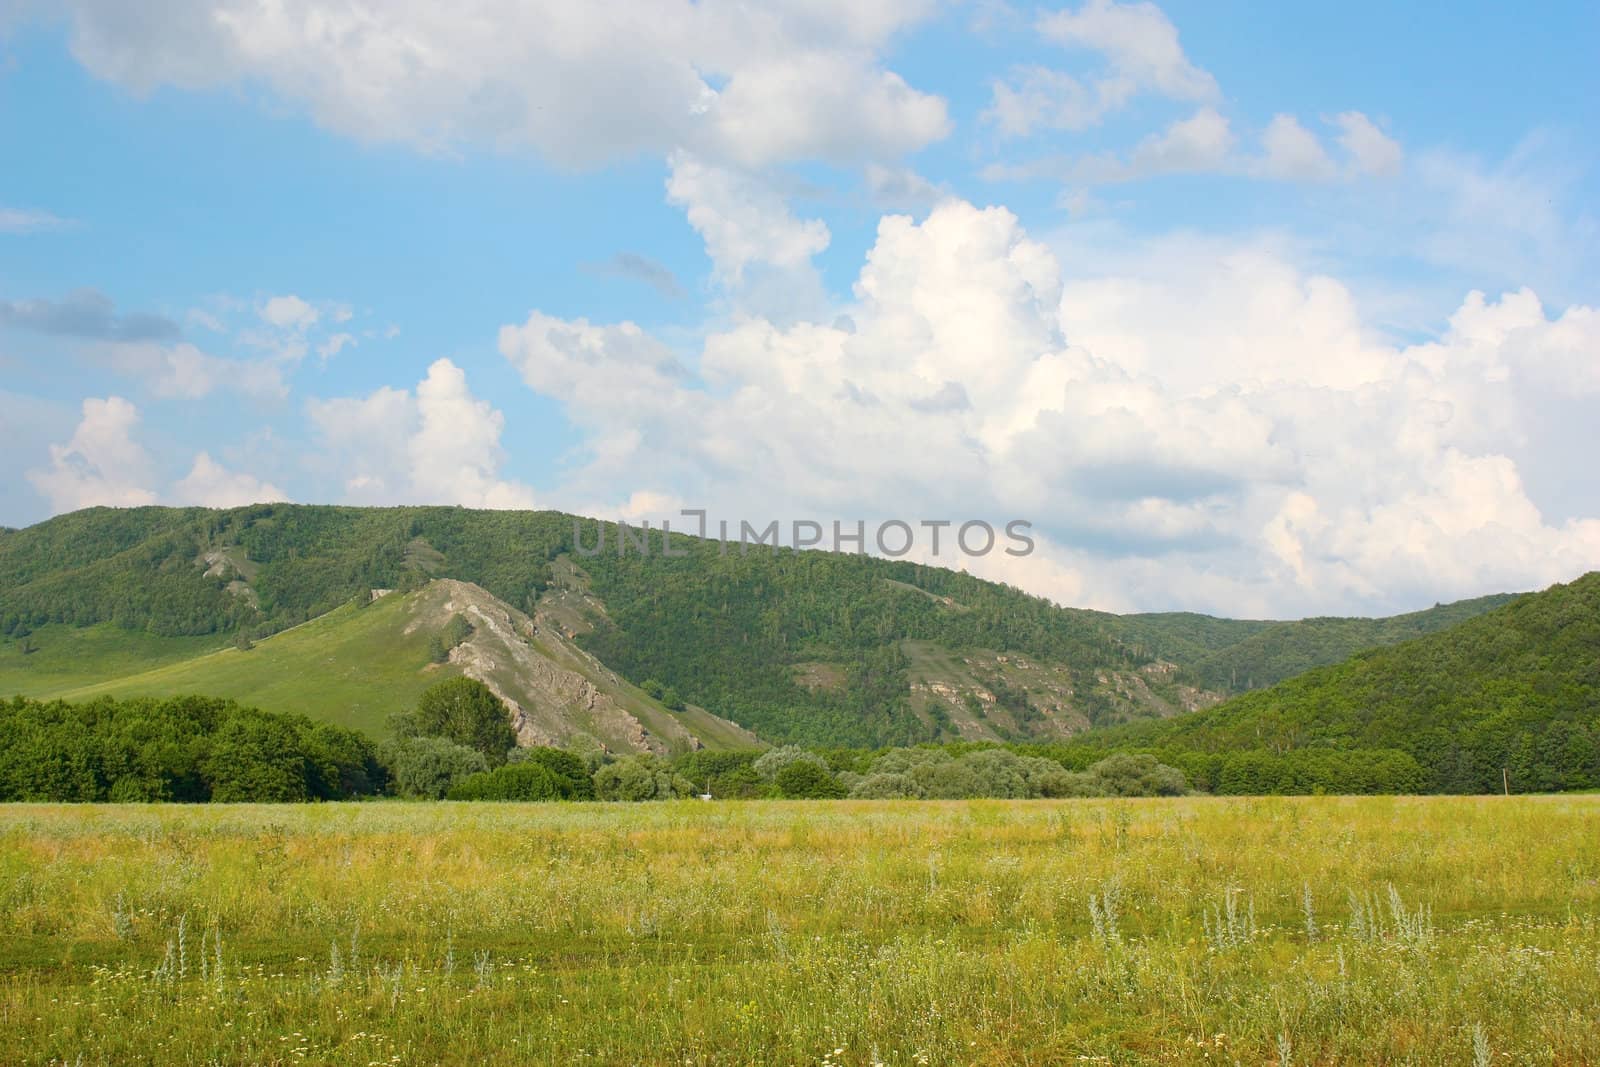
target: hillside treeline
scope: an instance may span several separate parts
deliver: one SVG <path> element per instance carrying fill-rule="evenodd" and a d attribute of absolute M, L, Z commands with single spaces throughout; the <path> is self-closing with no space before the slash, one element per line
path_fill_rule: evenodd
<path fill-rule="evenodd" d="M 162 801 L 242 801 L 285 802 L 344 799 L 381 792 L 389 780 L 372 742 L 359 733 L 298 716 L 265 712 L 220 699 L 181 697 L 167 700 L 116 700 L 104 698 L 78 704 L 17 698 L 0 703 L 0 801 L 135 802 Z"/>
<path fill-rule="evenodd" d="M 10 743 L 0 753 L 0 801 L 133 802 L 291 802 L 395 795 L 422 799 L 647 801 L 709 794 L 718 798 L 951 799 L 1177 795 L 1194 791 L 1221 793 L 1395 793 L 1420 791 L 1426 781 L 1421 767 L 1405 752 L 1308 750 L 1279 754 L 1255 750 L 1217 754 L 1178 750 L 1108 752 L 1092 745 L 1005 745 L 974 743 L 869 750 L 788 746 L 767 750 L 690 752 L 671 760 L 647 754 L 623 756 L 516 747 L 503 704 L 481 682 L 455 677 L 429 688 L 416 708 L 393 718 L 394 736 L 380 744 L 345 729 L 202 697 L 120 701 L 104 698 L 81 704 L 14 699 L 0 704 L 0 730 Z"/>
<path fill-rule="evenodd" d="M 1242 750 L 1259 749 L 1285 760 L 1329 758 L 1351 749 L 1387 749 L 1406 753 L 1422 770 L 1421 792 L 1477 793 L 1501 791 L 1507 778 L 1515 792 L 1600 789 L 1600 573 L 1591 573 L 1573 582 L 1520 598 L 1444 632 L 1361 654 L 1337 666 L 1319 668 L 1264 691 L 1246 694 L 1214 708 L 1173 719 L 1118 728 L 1093 738 L 1103 749 L 1133 746 L 1194 752 L 1212 761 L 1234 759 Z M 1272 774 L 1263 766 L 1251 779 L 1265 782 Z"/>

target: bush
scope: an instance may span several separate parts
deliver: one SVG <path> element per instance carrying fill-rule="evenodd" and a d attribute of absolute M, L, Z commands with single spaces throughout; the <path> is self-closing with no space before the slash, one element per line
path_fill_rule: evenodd
<path fill-rule="evenodd" d="M 474 774 L 458 781 L 448 790 L 447 799 L 463 801 L 545 801 L 563 799 L 562 786 L 551 771 L 539 763 L 525 761 Z"/>
<path fill-rule="evenodd" d="M 440 737 L 397 738 L 385 745 L 384 752 L 394 790 L 401 796 L 435 799 L 444 798 L 456 783 L 470 776 L 488 770 L 487 761 L 481 752 Z"/>
<path fill-rule="evenodd" d="M 550 773 L 557 786 L 561 799 L 576 800 L 594 799 L 595 793 L 593 777 L 583 759 L 574 753 L 551 747 L 515 748 L 507 755 L 508 766 L 533 765 L 541 767 Z"/>
<path fill-rule="evenodd" d="M 448 662 L 451 651 L 472 636 L 474 628 L 471 622 L 463 614 L 457 613 L 452 616 L 442 632 L 435 635 L 430 641 L 430 659 L 436 663 Z"/>
<path fill-rule="evenodd" d="M 823 758 L 801 747 L 790 745 L 770 750 L 754 761 L 753 768 L 764 781 L 775 782 L 779 773 L 788 766 L 797 762 L 811 763 L 823 771 L 831 773 L 831 769 Z"/>
<path fill-rule="evenodd" d="M 620 759 L 601 768 L 594 774 L 594 785 L 597 798 L 603 800 L 640 801 L 669 799 L 694 795 L 691 783 L 652 755 L 645 754 Z"/>
<path fill-rule="evenodd" d="M 659 701 L 670 710 L 679 711 L 684 709 L 685 703 L 678 693 L 676 689 L 669 685 L 665 685 L 655 678 L 649 678 L 640 683 L 639 687 L 646 695 Z"/>
<path fill-rule="evenodd" d="M 1117 796 L 1179 796 L 1189 792 L 1188 784 L 1182 771 L 1158 762 L 1155 757 L 1147 754 L 1117 754 L 1100 761 L 1089 768 L 1088 775 L 1100 783 L 1106 795 Z"/>
<path fill-rule="evenodd" d="M 482 682 L 464 676 L 440 681 L 423 692 L 414 711 L 394 718 L 391 729 L 398 736 L 443 738 L 481 753 L 492 767 L 505 762 L 507 752 L 516 746 L 517 739 L 511 724 L 509 708 Z"/>
<path fill-rule="evenodd" d="M 794 799 L 835 799 L 845 797 L 847 792 L 843 786 L 822 763 L 803 760 L 796 760 L 783 766 L 773 780 L 781 796 Z"/>
<path fill-rule="evenodd" d="M 849 794 L 852 799 L 889 799 L 916 798 L 921 796 L 920 788 L 912 777 L 902 773 L 890 772 L 868 774 L 856 784 Z"/>

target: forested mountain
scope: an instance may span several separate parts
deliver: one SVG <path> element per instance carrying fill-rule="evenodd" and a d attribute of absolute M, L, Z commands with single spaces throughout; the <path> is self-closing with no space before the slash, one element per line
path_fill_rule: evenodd
<path fill-rule="evenodd" d="M 1122 616 L 1125 638 L 1163 658 L 1184 664 L 1196 683 L 1212 691 L 1241 692 L 1266 687 L 1314 668 L 1342 662 L 1357 653 L 1444 630 L 1509 602 L 1517 594 L 1493 594 L 1387 618 L 1315 617 L 1292 621 L 1233 620 L 1186 613 L 1158 613 Z"/>
<path fill-rule="evenodd" d="M 1312 750 L 1395 749 L 1413 756 L 1426 773 L 1425 790 L 1441 792 L 1499 791 L 1507 774 L 1513 790 L 1534 791 L 1600 787 L 1600 572 L 1592 572 L 1573 582 L 1524 596 L 1442 632 L 1358 654 L 1344 663 L 1316 670 L 1183 718 L 1119 728 L 1092 737 L 1103 746 L 1135 745 L 1218 753 L 1254 748 L 1283 753 Z M 1272 782 L 1260 782 L 1258 791 L 1272 791 Z"/>
<path fill-rule="evenodd" d="M 650 555 L 617 553 L 615 532 L 599 555 L 577 551 L 573 517 L 551 512 L 491 512 L 439 507 L 357 508 L 277 504 L 233 509 L 92 509 L 0 535 L 0 662 L 0 690 L 48 696 L 84 691 L 170 695 L 191 682 L 220 685 L 217 695 L 255 700 L 255 679 L 281 671 L 303 677 L 299 691 L 340 692 L 304 648 L 308 639 L 262 640 L 390 588 L 406 595 L 444 578 L 481 588 L 500 615 L 551 616 L 564 639 L 652 697 L 639 711 L 654 713 L 663 702 L 714 712 L 772 742 L 867 746 L 939 740 L 1059 739 L 1098 726 L 1174 715 L 1212 704 L 1226 693 L 1483 610 L 1488 602 L 1471 602 L 1391 620 L 1234 621 L 1190 614 L 1120 616 L 1068 608 L 951 570 L 856 555 L 740 547 L 675 535 L 676 557 L 664 556 L 655 534 Z M 371 673 L 393 680 L 397 699 L 422 683 L 399 677 L 420 667 L 345 629 L 337 639 L 350 656 L 386 657 Z M 247 672 L 225 657 L 186 667 L 199 653 L 254 643 L 257 662 Z M 382 722 L 377 709 L 340 721 Z M 335 662 L 345 685 L 359 664 Z M 309 703 L 283 709 L 318 715 L 324 710 Z M 593 545 L 594 524 L 584 519 L 585 545 Z"/>

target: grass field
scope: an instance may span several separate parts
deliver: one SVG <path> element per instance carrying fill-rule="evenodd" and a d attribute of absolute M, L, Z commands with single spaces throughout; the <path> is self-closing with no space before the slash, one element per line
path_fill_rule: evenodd
<path fill-rule="evenodd" d="M 56 687 L 47 694 L 77 701 L 100 695 L 165 697 L 181 692 L 226 697 L 276 711 L 303 714 L 382 737 L 389 715 L 413 706 L 426 686 L 455 672 L 448 668 L 429 672 L 429 631 L 403 632 L 407 617 L 403 598 L 387 597 L 362 610 L 348 605 L 256 643 L 255 649 L 245 653 L 229 647 L 118 678 L 74 687 Z"/>
<path fill-rule="evenodd" d="M 290 807 L 0 807 L 0 1062 L 83 1063 L 291 1063 L 1032 1064 L 1072 1063 L 1319 1064 L 1580 1064 L 1600 1062 L 1600 796 L 1509 798 L 1305 798 L 1028 802 L 667 803 L 648 805 L 351 804 Z"/>

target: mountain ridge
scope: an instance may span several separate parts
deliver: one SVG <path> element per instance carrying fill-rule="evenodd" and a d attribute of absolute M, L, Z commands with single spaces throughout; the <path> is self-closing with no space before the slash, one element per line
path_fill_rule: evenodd
<path fill-rule="evenodd" d="M 1304 750 L 1393 749 L 1412 755 L 1427 773 L 1426 792 L 1496 792 L 1510 784 L 1520 791 L 1600 788 L 1600 570 L 1576 579 L 1522 596 L 1447 629 L 1393 645 L 1366 650 L 1341 663 L 1314 669 L 1266 689 L 1248 693 L 1181 719 L 1129 725 L 1091 735 L 1090 740 L 1109 747 L 1131 745 L 1215 753 L 1260 748 L 1280 754 Z"/>
<path fill-rule="evenodd" d="M 230 509 L 92 509 L 0 535 L 0 634 L 0 685 L 43 696 L 83 690 L 129 675 L 142 658 L 158 670 L 208 643 L 257 642 L 390 588 L 408 596 L 438 579 L 468 583 L 496 602 L 505 628 L 551 626 L 568 648 L 630 686 L 654 683 L 770 742 L 867 746 L 939 740 L 1051 740 L 1116 723 L 1186 714 L 1227 696 L 1206 664 L 1274 633 L 1276 662 L 1326 663 L 1354 644 L 1390 639 L 1394 620 L 1337 620 L 1340 640 L 1329 642 L 1316 626 L 1169 613 L 1124 616 L 1067 607 L 949 569 L 851 554 L 781 551 L 724 552 L 721 543 L 673 534 L 674 557 L 575 553 L 573 517 L 553 512 L 488 512 L 454 508 L 367 508 L 279 504 Z M 1471 602 L 1420 613 L 1398 631 L 1440 625 L 1485 607 Z M 68 668 L 62 646 L 84 651 Z"/>

